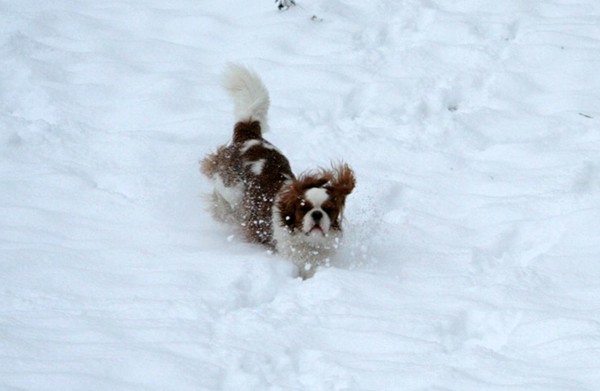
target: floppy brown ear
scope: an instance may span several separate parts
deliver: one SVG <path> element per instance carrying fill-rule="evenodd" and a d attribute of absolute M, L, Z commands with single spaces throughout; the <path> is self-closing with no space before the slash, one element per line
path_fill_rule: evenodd
<path fill-rule="evenodd" d="M 333 177 L 328 187 L 330 191 L 343 198 L 344 198 L 352 192 L 356 184 L 356 181 L 353 170 L 345 163 L 341 163 L 332 168 Z"/>
<path fill-rule="evenodd" d="M 279 209 L 280 219 L 283 225 L 289 227 L 293 227 L 296 218 L 295 214 L 296 204 L 298 200 L 298 193 L 295 188 L 295 186 L 290 186 L 280 194 L 277 204 L 277 208 Z"/>

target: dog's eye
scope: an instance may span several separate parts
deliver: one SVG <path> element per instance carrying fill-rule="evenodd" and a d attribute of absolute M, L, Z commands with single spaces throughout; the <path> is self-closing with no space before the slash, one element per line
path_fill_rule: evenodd
<path fill-rule="evenodd" d="M 305 201 L 302 201 L 299 206 L 300 211 L 304 212 L 308 212 L 311 208 Z"/>
<path fill-rule="evenodd" d="M 335 208 L 331 207 L 327 208 L 323 208 L 324 212 L 332 219 L 336 219 L 337 214 L 337 210 Z"/>
<path fill-rule="evenodd" d="M 335 210 L 334 206 L 330 203 L 327 203 L 322 206 L 323 211 L 329 215 L 331 215 L 334 211 Z"/>

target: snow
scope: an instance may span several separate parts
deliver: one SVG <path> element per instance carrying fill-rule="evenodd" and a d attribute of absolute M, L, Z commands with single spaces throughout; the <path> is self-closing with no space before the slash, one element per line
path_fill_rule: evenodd
<path fill-rule="evenodd" d="M 128 0 L 0 1 L 0 359 L 1 390 L 570 390 L 597 390 L 600 379 L 600 72 L 600 5 L 592 0 L 569 1 L 303 0 L 281 13 L 273 2 Z M 222 70 L 232 61 L 249 65 L 261 75 L 271 95 L 269 140 L 286 154 L 296 172 L 344 159 L 357 171 L 357 189 L 348 199 L 344 242 L 332 263 L 306 282 L 296 278 L 292 263 L 244 241 L 234 229 L 212 220 L 204 199 L 211 185 L 198 171 L 198 160 L 231 137 L 233 106 L 220 84 Z"/>

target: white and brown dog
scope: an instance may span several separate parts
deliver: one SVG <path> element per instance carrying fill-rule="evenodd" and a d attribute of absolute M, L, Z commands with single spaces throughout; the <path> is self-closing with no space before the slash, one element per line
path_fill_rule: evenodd
<path fill-rule="evenodd" d="M 341 236 L 342 214 L 347 196 L 355 188 L 355 178 L 353 172 L 347 164 L 339 163 L 329 170 L 321 169 L 294 176 L 287 158 L 275 147 L 262 137 L 262 130 L 266 128 L 266 119 L 269 106 L 269 94 L 259 77 L 253 72 L 239 65 L 231 65 L 224 76 L 224 86 L 234 100 L 236 121 L 231 142 L 218 148 L 217 153 L 209 154 L 201 163 L 201 171 L 215 182 L 212 203 L 212 211 L 216 218 L 241 226 L 248 240 L 269 246 L 283 256 L 292 259 L 299 268 L 300 275 L 304 278 L 312 276 L 317 266 L 330 257 L 337 247 Z"/>

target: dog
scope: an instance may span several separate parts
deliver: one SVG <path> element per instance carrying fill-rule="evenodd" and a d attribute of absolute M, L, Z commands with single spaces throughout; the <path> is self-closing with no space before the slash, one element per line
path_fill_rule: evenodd
<path fill-rule="evenodd" d="M 218 148 L 216 152 L 208 154 L 201 162 L 201 171 L 214 182 L 211 207 L 214 216 L 219 220 L 228 222 L 241 227 L 247 240 L 265 245 L 281 255 L 292 260 L 299 267 L 299 275 L 303 278 L 311 277 L 318 266 L 331 257 L 338 246 L 342 235 L 342 220 L 346 198 L 355 188 L 356 180 L 352 169 L 345 163 L 332 164 L 331 169 L 318 169 L 306 172 L 296 177 L 293 173 L 288 160 L 276 147 L 263 138 L 262 132 L 267 128 L 267 116 L 270 103 L 268 91 L 256 73 L 240 65 L 230 65 L 224 74 L 223 85 L 234 102 L 235 123 L 231 142 Z"/>

